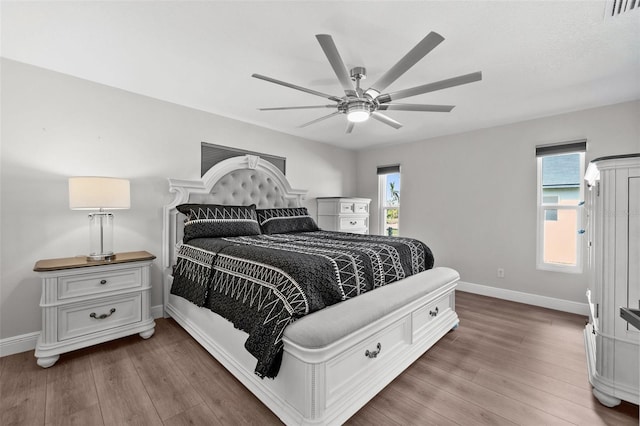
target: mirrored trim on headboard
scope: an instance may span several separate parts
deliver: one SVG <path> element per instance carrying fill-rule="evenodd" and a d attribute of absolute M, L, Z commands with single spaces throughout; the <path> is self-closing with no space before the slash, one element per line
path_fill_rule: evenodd
<path fill-rule="evenodd" d="M 181 228 L 178 222 L 178 213 L 176 206 L 188 202 L 243 205 L 255 204 L 260 208 L 293 207 L 299 207 L 307 191 L 303 190 L 292 189 L 286 178 L 279 169 L 269 162 L 255 155 L 245 155 L 227 159 L 217 164 L 198 180 L 169 179 L 169 192 L 174 193 L 174 199 L 163 208 L 163 268 L 169 268 L 173 264 L 176 246 L 180 239 Z"/>

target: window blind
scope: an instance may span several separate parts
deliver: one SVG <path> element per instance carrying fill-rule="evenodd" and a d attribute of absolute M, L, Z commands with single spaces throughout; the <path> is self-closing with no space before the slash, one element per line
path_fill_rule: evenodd
<path fill-rule="evenodd" d="M 268 161 L 278 168 L 283 174 L 286 174 L 286 158 L 267 154 L 244 150 L 203 142 L 201 144 L 201 176 L 203 176 L 211 167 L 220 162 L 229 158 L 248 154 L 252 155 L 256 155 Z"/>
<path fill-rule="evenodd" d="M 538 157 L 550 155 L 556 155 L 561 154 L 582 152 L 586 152 L 587 146 L 587 142 L 586 138 L 581 140 L 577 140 L 560 143 L 553 144 L 541 145 L 536 146 L 536 156 Z"/>
<path fill-rule="evenodd" d="M 396 165 L 378 166 L 377 169 L 377 175 L 382 175 L 394 173 L 399 173 L 400 171 L 400 165 L 398 164 Z"/>

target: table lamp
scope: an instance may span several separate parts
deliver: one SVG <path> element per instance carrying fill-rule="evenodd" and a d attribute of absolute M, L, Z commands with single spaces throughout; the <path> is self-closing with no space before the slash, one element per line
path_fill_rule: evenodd
<path fill-rule="evenodd" d="M 69 182 L 69 205 L 71 210 L 99 210 L 89 215 L 90 229 L 90 253 L 87 257 L 88 260 L 113 260 L 115 256 L 113 249 L 113 214 L 104 210 L 121 209 L 130 209 L 130 185 L 129 180 L 109 177 L 70 177 Z"/>

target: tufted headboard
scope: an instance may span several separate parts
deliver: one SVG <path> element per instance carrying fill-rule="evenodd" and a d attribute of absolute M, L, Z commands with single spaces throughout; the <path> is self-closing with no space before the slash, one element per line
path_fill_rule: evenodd
<path fill-rule="evenodd" d="M 176 210 L 176 206 L 185 203 L 216 204 L 231 205 L 249 205 L 254 204 L 260 208 L 299 207 L 306 191 L 292 189 L 284 175 L 273 164 L 254 155 L 246 155 L 227 159 L 215 165 L 199 180 L 189 180 L 169 179 L 169 191 L 175 194 L 174 199 L 163 208 L 163 268 L 169 268 L 174 264 L 177 244 L 182 240 L 184 220 L 184 216 Z"/>

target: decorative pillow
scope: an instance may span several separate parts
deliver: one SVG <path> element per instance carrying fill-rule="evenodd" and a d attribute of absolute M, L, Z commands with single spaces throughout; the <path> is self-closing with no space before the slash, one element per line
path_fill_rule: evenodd
<path fill-rule="evenodd" d="M 298 208 L 289 208 L 261 209 L 257 210 L 257 215 L 261 230 L 263 234 L 271 234 L 297 232 L 317 231 L 318 227 L 312 217 L 309 216 L 306 208 L 302 207 Z"/>
<path fill-rule="evenodd" d="M 186 215 L 183 241 L 186 242 L 194 238 L 227 237 L 255 235 L 260 235 L 260 227 L 257 220 L 255 205 L 245 206 L 229 206 L 213 204 L 183 204 L 177 206 L 177 210 Z"/>

